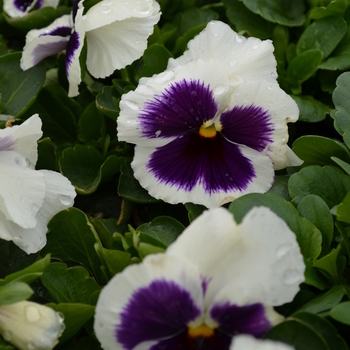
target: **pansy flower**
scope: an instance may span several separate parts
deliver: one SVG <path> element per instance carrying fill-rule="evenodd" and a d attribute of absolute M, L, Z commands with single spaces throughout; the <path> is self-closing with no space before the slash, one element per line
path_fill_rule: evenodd
<path fill-rule="evenodd" d="M 4 339 L 14 345 L 17 349 L 24 350 L 48 350 L 53 349 L 56 344 L 58 344 L 58 339 L 61 335 L 65 327 L 64 325 L 62 316 L 49 307 L 28 301 L 22 301 L 12 304 L 0 305 L 0 333 Z"/>
<path fill-rule="evenodd" d="M 36 6 L 37 9 L 48 6 L 56 8 L 58 6 L 59 0 L 4 0 L 3 5 L 3 9 L 6 14 L 11 17 L 22 17 L 25 15 Z"/>
<path fill-rule="evenodd" d="M 150 78 L 141 79 L 136 90 L 123 95 L 120 104 L 121 111 L 118 120 L 118 140 L 136 144 L 132 166 L 135 177 L 152 196 L 174 204 L 191 202 L 211 207 L 219 206 L 247 193 L 268 191 L 274 180 L 274 171 L 290 165 L 301 165 L 301 160 L 287 147 L 288 135 L 287 122 L 296 122 L 299 113 L 296 103 L 276 83 L 276 65 L 271 40 L 262 41 L 256 38 L 245 38 L 232 31 L 230 27 L 222 22 L 212 21 L 197 37 L 188 43 L 189 50 L 176 60 L 170 59 L 166 71 Z"/>
<path fill-rule="evenodd" d="M 294 350 L 294 348 L 284 343 L 268 340 L 259 340 L 247 335 L 239 335 L 233 339 L 232 346 L 231 344 L 230 350 Z"/>
<path fill-rule="evenodd" d="M 223 208 L 210 209 L 198 218 L 170 245 L 165 253 L 147 256 L 141 264 L 129 266 L 122 272 L 114 276 L 101 293 L 96 308 L 94 327 L 96 334 L 104 350 L 159 350 L 163 349 L 172 350 L 179 349 L 228 350 L 233 337 L 239 334 L 246 334 L 259 338 L 272 327 L 282 321 L 283 317 L 274 311 L 273 307 L 292 301 L 304 279 L 304 263 L 295 236 L 282 219 L 265 207 L 258 207 L 251 210 L 245 217 L 240 225 L 236 224 L 231 213 Z"/>
<path fill-rule="evenodd" d="M 104 78 L 112 74 L 114 70 L 123 68 L 141 56 L 146 48 L 149 35 L 153 33 L 153 28 L 160 18 L 160 5 L 154 0 L 131 0 L 127 1 L 115 0 L 103 0 L 90 8 L 84 16 L 83 1 L 75 1 L 71 15 L 64 15 L 45 28 L 29 31 L 26 37 L 26 44 L 23 50 L 21 68 L 26 70 L 32 67 L 46 57 L 66 49 L 66 73 L 69 83 L 69 97 L 78 95 L 78 86 L 81 81 L 81 72 L 79 57 L 84 44 L 84 37 L 87 42 L 87 70 L 96 78 Z"/>
<path fill-rule="evenodd" d="M 37 113 L 19 126 L 8 127 L 0 131 L 0 238 L 8 241 L 12 241 L 27 253 L 34 253 L 43 248 L 46 242 L 47 223 L 56 213 L 73 205 L 76 194 L 74 189 L 69 180 L 57 172 L 46 170 L 34 170 L 37 159 L 37 141 L 42 135 L 41 127 L 42 123 Z"/>

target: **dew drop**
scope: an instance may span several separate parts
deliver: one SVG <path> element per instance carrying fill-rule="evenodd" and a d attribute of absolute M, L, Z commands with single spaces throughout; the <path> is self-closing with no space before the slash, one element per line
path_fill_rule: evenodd
<path fill-rule="evenodd" d="M 60 195 L 59 198 L 59 202 L 60 200 L 61 204 L 67 206 L 72 205 L 72 198 L 70 196 L 64 195 Z"/>
<path fill-rule="evenodd" d="M 216 37 L 220 36 L 219 35 L 219 33 L 216 33 L 216 32 L 212 34 Z"/>
<path fill-rule="evenodd" d="M 108 9 L 104 11 L 101 11 L 101 14 L 107 14 L 113 11 L 111 10 L 113 9 Z"/>
<path fill-rule="evenodd" d="M 4 337 L 5 341 L 11 341 L 12 337 L 12 332 L 10 331 L 5 331 L 3 334 L 3 339 Z"/>
<path fill-rule="evenodd" d="M 275 72 L 271 72 L 271 76 L 274 78 L 277 78 L 277 73 Z"/>
<path fill-rule="evenodd" d="M 299 272 L 296 270 L 288 270 L 286 271 L 285 271 L 282 277 L 283 282 L 287 285 L 291 285 L 297 282 L 300 278 L 301 277 Z"/>
<path fill-rule="evenodd" d="M 236 66 L 238 62 L 238 59 L 233 59 L 229 61 L 229 66 L 232 68 Z"/>
<path fill-rule="evenodd" d="M 161 133 L 161 130 L 159 130 L 155 132 L 156 137 L 159 137 Z"/>
<path fill-rule="evenodd" d="M 281 258 L 290 250 L 291 246 L 287 244 L 283 244 L 278 247 L 277 246 L 276 254 L 278 258 Z"/>
<path fill-rule="evenodd" d="M 135 44 L 139 44 L 139 41 L 137 40 L 136 39 Z"/>
<path fill-rule="evenodd" d="M 284 137 L 280 140 L 284 143 L 287 141 L 287 138 Z"/>
<path fill-rule="evenodd" d="M 33 203 L 32 205 L 31 203 L 31 209 L 34 214 L 36 214 L 39 210 L 39 206 L 37 204 Z"/>
<path fill-rule="evenodd" d="M 238 35 L 235 37 L 235 39 L 237 43 L 241 43 L 243 41 L 243 37 Z"/>
<path fill-rule="evenodd" d="M 25 310 L 25 314 L 27 322 L 32 323 L 33 323 L 39 320 L 41 316 L 40 315 L 39 311 L 38 311 L 37 307 L 33 306 L 27 306 Z"/>
<path fill-rule="evenodd" d="M 255 45 L 251 48 L 254 50 L 258 49 L 258 45 Z"/>
<path fill-rule="evenodd" d="M 127 100 L 126 99 L 125 103 L 127 106 L 133 110 L 137 110 L 139 109 L 138 105 L 134 102 Z"/>
<path fill-rule="evenodd" d="M 82 18 L 84 21 L 87 17 L 87 15 L 83 15 Z"/>
<path fill-rule="evenodd" d="M 213 91 L 214 94 L 217 95 L 221 95 L 226 91 L 226 87 L 223 85 L 219 85 L 215 87 Z"/>
<path fill-rule="evenodd" d="M 150 10 L 148 5 L 143 3 L 140 3 L 138 6 L 138 7 L 136 11 L 143 15 L 145 15 L 149 14 Z"/>
<path fill-rule="evenodd" d="M 30 163 L 26 158 L 21 156 L 17 156 L 15 159 L 15 163 L 23 167 L 29 167 Z"/>
<path fill-rule="evenodd" d="M 168 81 L 173 78 L 175 74 L 171 71 L 170 72 L 166 72 L 162 74 L 159 75 L 155 80 L 156 83 L 162 84 L 167 81 Z"/>
<path fill-rule="evenodd" d="M 267 88 L 268 90 L 272 90 L 272 86 L 270 84 Z"/>

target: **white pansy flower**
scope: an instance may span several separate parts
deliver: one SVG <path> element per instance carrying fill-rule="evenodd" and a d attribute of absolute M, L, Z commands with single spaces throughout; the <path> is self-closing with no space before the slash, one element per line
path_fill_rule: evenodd
<path fill-rule="evenodd" d="M 61 335 L 64 329 L 63 317 L 52 309 L 46 306 L 27 301 L 21 301 L 13 304 L 0 305 L 0 333 L 4 339 L 12 344 L 21 350 L 51 350 L 58 343 L 58 339 Z"/>
<path fill-rule="evenodd" d="M 69 180 L 59 173 L 47 170 L 34 170 L 37 159 L 37 140 L 42 136 L 40 117 L 36 114 L 18 126 L 10 127 L 0 130 L 0 239 L 11 240 L 23 250 L 28 253 L 35 253 L 44 247 L 46 243 L 47 224 L 56 213 L 73 205 L 76 194 L 74 189 Z"/>
<path fill-rule="evenodd" d="M 59 0 L 4 0 L 3 9 L 6 14 L 11 17 L 22 17 L 25 15 L 36 6 L 37 10 L 38 9 L 49 6 L 55 8 L 58 6 Z"/>
<path fill-rule="evenodd" d="M 295 235 L 279 217 L 267 208 L 259 207 L 251 210 L 239 225 L 233 220 L 233 215 L 223 208 L 212 209 L 203 213 L 168 248 L 166 253 L 147 256 L 141 264 L 129 266 L 122 272 L 114 276 L 101 293 L 96 308 L 94 327 L 96 335 L 104 350 L 138 350 L 187 349 L 228 350 L 233 337 L 239 334 L 247 334 L 259 338 L 275 325 L 281 322 L 284 318 L 274 311 L 273 307 L 292 301 L 299 289 L 299 284 L 304 281 L 304 273 L 305 267 Z"/>

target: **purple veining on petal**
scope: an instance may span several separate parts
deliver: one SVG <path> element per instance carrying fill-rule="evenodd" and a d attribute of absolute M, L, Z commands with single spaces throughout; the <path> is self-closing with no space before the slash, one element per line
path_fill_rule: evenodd
<path fill-rule="evenodd" d="M 192 321 L 201 314 L 201 310 L 197 307 L 190 294 L 190 293 L 172 281 L 160 280 L 155 280 L 150 285 L 141 288 L 134 292 L 121 313 L 121 322 L 117 327 L 115 333 L 118 342 L 122 344 L 126 350 L 130 350 L 142 342 L 146 341 L 162 339 L 176 335 L 187 330 L 187 324 Z"/>
<path fill-rule="evenodd" d="M 222 134 L 229 140 L 238 144 L 245 145 L 258 151 L 262 151 L 272 141 L 271 137 L 274 127 L 271 122 L 269 112 L 257 106 L 252 105 L 247 107 L 237 106 L 232 109 L 221 114 L 220 119 L 222 126 Z"/>
<path fill-rule="evenodd" d="M 218 110 L 218 106 L 214 99 L 213 94 L 210 88 L 199 81 L 192 80 L 190 81 L 183 80 L 172 84 L 160 95 L 154 96 L 153 100 L 146 102 L 143 110 L 139 117 L 143 135 L 149 138 L 153 138 L 157 137 L 166 138 L 183 135 L 187 132 L 200 127 L 204 122 L 214 118 Z"/>
<path fill-rule="evenodd" d="M 8 151 L 13 150 L 13 147 L 15 144 L 14 140 L 8 135 L 7 136 L 1 137 L 0 138 L 0 151 Z"/>
<path fill-rule="evenodd" d="M 31 6 L 34 1 L 35 0 L 15 0 L 14 3 L 15 7 L 19 10 L 23 12 L 27 12 L 25 11 Z"/>
<path fill-rule="evenodd" d="M 189 133 L 163 146 L 157 148 L 150 157 L 147 167 L 154 175 L 159 182 L 190 192 L 199 182 L 207 194 L 215 193 L 220 191 L 245 190 L 249 184 L 256 176 L 252 162 L 243 155 L 238 146 L 229 142 L 218 133 L 215 138 L 206 138 L 202 137 L 197 133 Z"/>
<path fill-rule="evenodd" d="M 263 304 L 258 303 L 242 306 L 233 305 L 228 303 L 213 306 L 210 311 L 210 315 L 219 325 L 219 329 L 226 334 L 233 336 L 239 334 L 249 334 L 255 337 L 260 337 L 268 331 L 272 326 L 265 313 L 265 309 Z"/>
<path fill-rule="evenodd" d="M 49 32 L 40 34 L 39 37 L 44 36 L 49 36 L 47 35 L 54 36 L 59 36 L 66 37 L 71 35 L 72 29 L 71 27 L 67 26 L 61 26 L 63 27 L 58 27 Z"/>
<path fill-rule="evenodd" d="M 66 53 L 66 73 L 67 77 L 69 76 L 68 71 L 69 73 L 69 67 L 71 64 L 72 63 L 75 52 L 79 47 L 79 34 L 75 31 L 74 31 L 71 36 L 70 39 L 67 44 Z"/>
<path fill-rule="evenodd" d="M 67 40 L 63 38 L 60 42 L 47 43 L 36 45 L 31 54 L 32 56 L 32 65 L 30 66 L 33 66 L 39 63 L 43 59 L 59 52 L 66 48 L 67 44 Z"/>
<path fill-rule="evenodd" d="M 206 293 L 207 288 L 212 279 L 211 277 L 201 276 L 202 284 L 203 295 L 207 294 Z"/>

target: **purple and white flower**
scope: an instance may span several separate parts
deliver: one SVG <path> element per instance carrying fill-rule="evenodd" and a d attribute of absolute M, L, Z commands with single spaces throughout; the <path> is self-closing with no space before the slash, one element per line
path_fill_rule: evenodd
<path fill-rule="evenodd" d="M 297 121 L 299 113 L 296 103 L 277 84 L 276 62 L 271 41 L 262 41 L 256 38 L 245 38 L 235 33 L 227 24 L 213 20 L 198 36 L 188 43 L 188 50 L 178 59 L 170 59 L 166 71 L 150 78 L 142 78 L 136 90 L 123 95 L 120 104 L 121 111 L 118 120 L 118 140 L 136 144 L 132 166 L 135 177 L 152 196 L 174 204 L 191 202 L 211 207 L 217 207 L 247 193 L 268 191 L 274 180 L 274 170 L 303 163 L 287 146 L 288 136 L 287 123 Z"/>
<path fill-rule="evenodd" d="M 79 92 L 78 87 L 81 81 L 81 72 L 79 57 L 84 44 L 84 37 L 87 42 L 87 70 L 96 78 L 104 78 L 112 74 L 116 69 L 120 69 L 131 63 L 142 55 L 147 46 L 147 39 L 153 31 L 153 27 L 160 20 L 160 5 L 154 0 L 130 0 L 126 2 L 119 0 L 103 0 L 90 8 L 84 16 L 83 1 L 75 1 L 72 14 L 62 16 L 46 28 L 30 31 L 26 37 L 26 44 L 23 50 L 21 68 L 26 70 L 32 67 L 46 57 L 66 49 L 66 73 L 69 83 L 69 96 L 76 96 Z"/>
<path fill-rule="evenodd" d="M 3 7 L 4 12 L 9 16 L 12 17 L 22 17 L 25 15 L 36 6 L 37 9 L 48 6 L 56 8 L 58 6 L 59 0 L 4 0 Z"/>
<path fill-rule="evenodd" d="M 294 348 L 284 343 L 268 340 L 259 340 L 247 335 L 239 335 L 233 339 L 232 346 L 231 344 L 230 350 L 294 350 Z"/>
<path fill-rule="evenodd" d="M 0 130 L 0 238 L 8 241 L 12 241 L 28 254 L 37 252 L 45 246 L 46 240 L 47 225 L 49 221 L 56 213 L 73 205 L 76 194 L 74 189 L 69 180 L 57 172 L 46 170 L 34 170 L 37 159 L 37 141 L 42 135 L 41 127 L 42 123 L 37 113 L 19 126 L 10 127 Z"/>
<path fill-rule="evenodd" d="M 273 307 L 292 301 L 299 289 L 299 284 L 304 281 L 304 272 L 305 266 L 295 236 L 282 219 L 265 207 L 258 207 L 251 210 L 245 217 L 240 225 L 236 224 L 231 213 L 222 207 L 207 211 L 194 221 L 167 250 L 165 253 L 147 256 L 141 264 L 127 267 L 123 272 L 116 275 L 101 292 L 96 308 L 94 327 L 96 335 L 104 350 L 158 350 L 163 349 L 172 350 L 179 349 L 228 350 L 233 337 L 239 334 L 247 334 L 259 338 L 276 324 L 282 321 L 283 317 L 274 311 Z"/>

